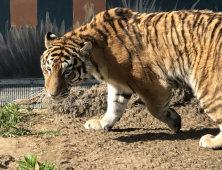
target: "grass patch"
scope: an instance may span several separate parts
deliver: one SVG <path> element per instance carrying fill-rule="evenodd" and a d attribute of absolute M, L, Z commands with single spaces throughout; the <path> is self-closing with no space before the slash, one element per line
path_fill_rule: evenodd
<path fill-rule="evenodd" d="M 50 130 L 49 131 L 41 132 L 38 134 L 43 136 L 44 135 L 50 135 L 59 136 L 60 134 L 60 132 L 58 128 L 54 131 Z"/>
<path fill-rule="evenodd" d="M 22 105 L 18 105 L 11 103 L 4 103 L 6 104 L 2 107 L 0 107 L 0 136 L 10 137 L 13 136 L 20 135 L 24 135 L 28 133 L 31 133 L 31 131 L 27 129 L 25 129 L 21 127 L 16 127 L 16 125 L 22 121 L 23 116 L 21 112 L 19 110 L 21 106 Z"/>

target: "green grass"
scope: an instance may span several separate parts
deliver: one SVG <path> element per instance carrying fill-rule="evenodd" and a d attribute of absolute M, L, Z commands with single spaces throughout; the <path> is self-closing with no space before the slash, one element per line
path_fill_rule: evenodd
<path fill-rule="evenodd" d="M 31 131 L 27 129 L 20 127 L 15 126 L 22 121 L 23 116 L 21 112 L 19 110 L 21 106 L 22 105 L 18 105 L 11 103 L 4 103 L 6 104 L 2 107 L 0 107 L 0 136 L 10 137 L 13 136 L 20 135 L 24 135 L 28 133 L 31 133 Z"/>
<path fill-rule="evenodd" d="M 50 135 L 59 136 L 60 132 L 58 128 L 54 131 L 50 130 L 49 131 L 41 132 L 40 131 L 39 135 Z"/>

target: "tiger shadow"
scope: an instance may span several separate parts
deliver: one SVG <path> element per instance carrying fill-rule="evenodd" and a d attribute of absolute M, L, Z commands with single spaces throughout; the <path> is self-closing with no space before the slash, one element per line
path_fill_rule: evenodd
<path fill-rule="evenodd" d="M 144 133 L 138 132 L 141 134 L 130 134 L 127 136 L 120 136 L 114 139 L 115 140 L 122 142 L 132 143 L 135 142 L 143 141 L 158 140 L 182 140 L 191 139 L 195 139 L 199 140 L 202 136 L 208 134 L 217 135 L 219 132 L 217 128 L 203 128 L 205 129 L 198 130 L 192 129 L 185 131 L 181 131 L 178 133 L 173 134 L 172 132 L 171 134 L 169 129 L 169 133 L 161 132 L 154 133 L 152 132 L 148 132 Z M 131 128 L 127 129 L 114 129 L 111 131 L 116 132 L 129 132 L 138 130 L 142 130 L 139 128 Z M 141 129 L 145 131 L 154 130 L 167 130 L 165 129 Z"/>

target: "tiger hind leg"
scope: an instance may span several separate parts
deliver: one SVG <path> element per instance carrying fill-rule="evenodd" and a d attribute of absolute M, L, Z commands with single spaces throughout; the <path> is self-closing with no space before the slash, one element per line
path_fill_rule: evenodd
<path fill-rule="evenodd" d="M 171 97 L 172 91 L 171 89 L 164 89 L 164 88 L 155 93 L 156 90 L 152 90 L 152 92 L 149 91 L 148 93 L 141 95 L 141 97 L 144 101 L 145 102 L 148 109 L 153 116 L 163 122 L 168 125 L 170 129 L 174 131 L 175 133 L 179 132 L 179 131 L 181 127 L 181 118 L 179 114 L 172 108 L 169 108 L 169 102 Z"/>

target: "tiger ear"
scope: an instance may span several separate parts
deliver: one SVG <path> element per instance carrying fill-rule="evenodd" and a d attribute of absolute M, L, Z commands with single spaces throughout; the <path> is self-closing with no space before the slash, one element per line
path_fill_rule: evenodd
<path fill-rule="evenodd" d="M 89 41 L 87 42 L 81 43 L 80 46 L 81 46 L 80 53 L 82 56 L 86 56 L 87 55 L 88 56 L 90 51 L 92 47 L 92 43 Z"/>
<path fill-rule="evenodd" d="M 51 33 L 52 32 L 48 32 L 47 34 L 46 32 L 45 39 L 45 46 L 48 50 L 51 46 L 52 48 L 52 45 L 53 41 L 58 37 L 56 35 Z"/>

